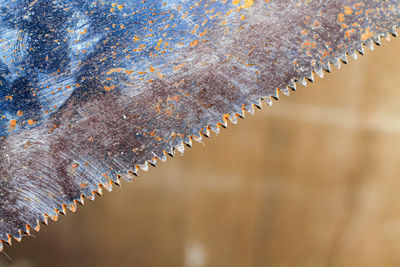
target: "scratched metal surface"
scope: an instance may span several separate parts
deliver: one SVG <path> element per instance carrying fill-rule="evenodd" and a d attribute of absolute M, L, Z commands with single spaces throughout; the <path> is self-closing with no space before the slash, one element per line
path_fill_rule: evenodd
<path fill-rule="evenodd" d="M 395 0 L 367 1 L 344 0 L 304 1 L 293 0 L 199 1 L 174 0 L 158 1 L 126 1 L 56 0 L 10 1 L 0 0 L 0 25 L 0 136 L 0 240 L 11 243 L 11 235 L 18 240 L 24 232 L 28 232 L 50 217 L 56 219 L 59 212 L 66 208 L 74 209 L 83 196 L 91 198 L 103 187 L 110 189 L 112 183 L 123 178 L 129 180 L 139 167 L 146 168 L 148 162 L 166 158 L 166 153 L 172 153 L 172 147 L 183 149 L 182 142 L 188 143 L 211 130 L 216 130 L 229 119 L 234 120 L 246 110 L 251 110 L 263 98 L 268 102 L 281 91 L 285 92 L 297 81 L 304 83 L 304 77 L 311 78 L 311 71 L 318 73 L 329 69 L 329 62 L 339 65 L 345 54 L 362 50 L 362 44 L 372 45 L 372 41 L 388 35 L 400 21 L 400 3 Z"/>

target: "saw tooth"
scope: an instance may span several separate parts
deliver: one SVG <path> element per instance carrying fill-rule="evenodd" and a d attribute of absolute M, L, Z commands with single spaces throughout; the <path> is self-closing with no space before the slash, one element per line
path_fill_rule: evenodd
<path fill-rule="evenodd" d="M 89 193 L 88 197 L 87 195 L 86 198 L 89 200 L 94 201 L 95 199 L 95 194 L 93 190 L 90 195 Z"/>
<path fill-rule="evenodd" d="M 144 163 L 139 165 L 139 166 L 143 171 L 147 172 L 149 169 L 148 163 L 146 160 Z"/>
<path fill-rule="evenodd" d="M 80 198 L 81 199 L 76 200 L 76 202 L 83 206 L 84 204 L 84 197 L 81 193 Z"/>
<path fill-rule="evenodd" d="M 190 148 L 192 147 L 192 138 L 189 136 L 184 136 L 183 140 L 184 144 Z"/>
<path fill-rule="evenodd" d="M 99 184 L 97 189 L 93 191 L 91 191 L 99 196 L 102 196 L 103 195 L 103 191 L 102 186 L 103 185 Z"/>
<path fill-rule="evenodd" d="M 365 46 L 371 50 L 372 52 L 374 49 L 374 45 L 372 40 L 370 39 L 369 39 L 365 42 Z"/>
<path fill-rule="evenodd" d="M 112 181 L 111 180 L 107 183 L 103 184 L 103 186 L 108 192 L 112 192 L 113 187 L 112 186 Z"/>
<path fill-rule="evenodd" d="M 298 80 L 298 83 L 304 87 L 307 87 L 307 83 L 305 78 L 300 78 L 302 79 Z"/>
<path fill-rule="evenodd" d="M 277 101 L 279 100 L 279 90 L 281 89 L 277 88 L 274 92 L 275 93 L 271 94 L 271 98 L 272 98 Z"/>
<path fill-rule="evenodd" d="M 38 219 L 36 222 L 36 227 L 35 225 L 34 229 L 37 233 L 40 229 L 40 222 Z"/>
<path fill-rule="evenodd" d="M 162 156 L 158 156 L 158 159 L 163 162 L 166 162 L 167 161 L 167 157 L 166 154 L 167 154 L 165 150 L 164 150 L 162 154 L 160 155 Z"/>
<path fill-rule="evenodd" d="M 138 176 L 138 167 L 136 166 L 134 170 L 128 170 L 126 175 L 125 178 L 128 182 L 132 182 L 133 179 Z"/>
<path fill-rule="evenodd" d="M 330 63 L 329 62 L 327 63 L 326 64 L 322 66 L 322 69 L 328 73 L 332 72 L 331 71 Z"/>
<path fill-rule="evenodd" d="M 183 142 L 179 143 L 176 147 L 176 150 L 180 152 L 182 155 L 184 153 L 185 149 L 184 143 Z"/>
<path fill-rule="evenodd" d="M 231 122 L 231 123 L 236 124 L 237 124 L 238 120 L 237 119 L 236 113 L 235 115 L 229 117 L 229 118 Z"/>
<path fill-rule="evenodd" d="M 245 118 L 245 114 L 244 116 L 246 110 L 242 108 L 241 114 L 237 113 L 236 112 L 235 116 L 240 119 L 244 119 Z"/>
<path fill-rule="evenodd" d="M 115 181 L 114 182 L 115 185 L 120 186 L 121 184 L 121 178 L 122 176 L 118 174 Z"/>
<path fill-rule="evenodd" d="M 221 122 L 217 124 L 220 126 L 224 128 L 227 128 L 227 122 L 225 121 L 224 120 L 221 124 Z"/>
<path fill-rule="evenodd" d="M 295 81 L 291 80 L 287 86 L 287 87 L 293 91 L 296 91 L 297 87 L 296 89 L 296 85 Z"/>
<path fill-rule="evenodd" d="M 323 70 L 321 68 L 317 68 L 319 69 L 314 70 L 315 75 L 316 74 L 321 78 L 325 77 L 324 76 Z"/>
<path fill-rule="evenodd" d="M 173 149 L 174 148 L 168 148 L 168 150 L 166 151 L 169 156 L 174 157 L 175 153 Z"/>
<path fill-rule="evenodd" d="M 254 115 L 255 112 L 254 107 L 255 106 L 251 105 L 247 108 L 247 112 L 248 112 L 252 115 Z"/>
<path fill-rule="evenodd" d="M 48 225 L 48 216 L 49 218 L 48 214 L 44 214 L 43 221 L 42 219 L 43 224 Z"/>
<path fill-rule="evenodd" d="M 54 221 L 58 221 L 58 214 L 53 215 L 55 216 L 49 217 Z"/>
<path fill-rule="evenodd" d="M 305 79 L 312 83 L 314 82 L 314 76 L 312 72 L 311 71 L 309 75 L 305 77 Z"/>
<path fill-rule="evenodd" d="M 66 215 L 66 209 L 67 211 L 66 206 L 65 204 L 62 204 L 62 210 L 60 210 L 60 214 L 65 215 Z"/>
<path fill-rule="evenodd" d="M 11 246 L 12 244 L 12 237 L 9 233 L 7 236 L 7 240 L 4 240 L 7 244 Z"/>
<path fill-rule="evenodd" d="M 333 59 L 331 63 L 333 64 L 331 65 L 333 65 L 338 69 L 342 68 L 341 67 L 341 64 L 339 59 L 338 58 L 334 58 L 336 59 Z"/>
<path fill-rule="evenodd" d="M 255 100 L 257 101 L 253 104 L 256 108 L 261 109 L 262 109 L 262 100 L 261 99 L 257 99 L 259 100 Z"/>
<path fill-rule="evenodd" d="M 349 51 L 349 53 L 348 54 L 355 60 L 359 59 L 358 58 L 356 51 Z"/>
<path fill-rule="evenodd" d="M 218 135 L 220 131 L 220 128 L 216 126 L 211 126 L 211 129 L 214 133 Z"/>
<path fill-rule="evenodd" d="M 265 97 L 264 100 L 268 106 L 270 106 L 274 103 L 273 102 L 270 97 Z"/>
<path fill-rule="evenodd" d="M 393 37 L 397 37 L 398 35 L 397 31 L 397 27 L 396 26 L 392 26 L 394 27 L 391 27 L 389 31 L 390 33 Z"/>
<path fill-rule="evenodd" d="M 71 203 L 68 207 L 71 212 L 75 212 L 77 210 L 77 206 L 75 202 Z"/>
<path fill-rule="evenodd" d="M 348 59 L 346 53 L 343 53 L 339 58 L 341 62 L 345 63 L 343 64 L 348 64 Z"/>
<path fill-rule="evenodd" d="M 202 134 L 207 138 L 210 138 L 210 132 L 209 127 L 204 128 L 206 129 L 201 129 L 200 132 Z"/>
<path fill-rule="evenodd" d="M 365 55 L 365 53 L 363 45 L 361 44 L 362 45 L 358 45 L 360 46 L 356 48 L 356 51 L 361 55 Z"/>
<path fill-rule="evenodd" d="M 30 229 L 32 228 L 28 225 L 30 224 L 26 224 L 25 227 L 25 232 L 29 237 L 31 234 Z"/>
<path fill-rule="evenodd" d="M 202 141 L 202 137 L 200 134 L 197 136 L 192 136 L 193 140 L 195 140 L 197 142 L 201 143 Z M 219 125 L 221 124 L 217 124 L 217 128 L 218 126 Z"/>
<path fill-rule="evenodd" d="M 372 37 L 372 39 L 375 44 L 379 46 L 381 46 L 381 38 L 379 35 L 377 36 Z"/>
<path fill-rule="evenodd" d="M 245 118 L 245 114 L 247 110 L 247 105 L 243 104 L 241 110 L 241 114 L 237 114 L 239 115 L 239 118 L 244 119 Z"/>
<path fill-rule="evenodd" d="M 156 167 L 157 159 L 155 155 L 151 160 L 148 161 L 148 162 L 151 166 Z"/>
<path fill-rule="evenodd" d="M 12 237 L 18 242 L 20 242 L 22 238 L 21 232 L 20 231 L 15 235 Z"/>
<path fill-rule="evenodd" d="M 392 40 L 391 39 L 391 34 L 389 32 L 385 32 L 382 36 L 382 38 L 387 40 L 388 41 Z"/>
<path fill-rule="evenodd" d="M 22 240 L 22 237 L 27 236 L 28 236 L 24 231 L 20 230 L 18 230 L 18 233 Z M 21 241 L 20 239 L 19 241 Z"/>
<path fill-rule="evenodd" d="M 286 96 L 289 96 L 290 94 L 289 87 L 283 87 L 285 88 L 281 88 L 281 92 Z"/>

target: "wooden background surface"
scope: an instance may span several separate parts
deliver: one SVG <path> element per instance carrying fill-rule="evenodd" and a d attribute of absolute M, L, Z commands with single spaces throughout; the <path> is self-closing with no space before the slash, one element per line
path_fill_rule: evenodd
<path fill-rule="evenodd" d="M 24 238 L 22 243 L 6 249 L 13 261 L 0 254 L 0 266 L 184 266 L 191 267 L 216 266 L 400 266 L 400 77 L 399 58 L 400 40 L 393 40 L 363 57 L 326 76 L 307 88 L 301 88 L 289 97 L 282 96 L 278 103 L 257 112 L 255 117 L 249 115 L 236 126 L 231 125 L 218 136 L 187 150 L 183 157 L 178 156 L 140 176 L 131 184 L 126 183 L 93 203 L 89 201 L 75 213 L 61 218 L 59 222 L 44 226 L 35 238 Z"/>

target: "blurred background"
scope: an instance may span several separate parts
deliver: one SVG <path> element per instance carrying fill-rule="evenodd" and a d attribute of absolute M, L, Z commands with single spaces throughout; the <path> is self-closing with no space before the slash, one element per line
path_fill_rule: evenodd
<path fill-rule="evenodd" d="M 398 65 L 400 58 L 400 40 L 392 40 L 357 60 L 339 70 L 335 69 L 323 79 L 317 78 L 315 83 L 281 99 L 271 107 L 266 107 L 227 129 L 201 144 L 195 143 L 193 149 L 187 149 L 183 158 L 179 155 L 141 175 L 132 183 L 125 183 L 93 202 L 87 200 L 85 206 L 47 226 L 42 226 L 35 238 L 23 238 L 23 242 L 5 248 L 12 261 L 0 254 L 0 266 L 183 266 L 187 267 L 226 266 L 400 266 L 400 69 Z"/>

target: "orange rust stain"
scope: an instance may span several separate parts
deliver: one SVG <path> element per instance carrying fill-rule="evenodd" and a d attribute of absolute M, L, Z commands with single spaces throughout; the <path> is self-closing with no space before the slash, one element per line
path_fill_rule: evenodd
<path fill-rule="evenodd" d="M 118 73 L 123 71 L 123 69 L 121 68 L 113 68 L 111 69 L 105 74 L 109 75 L 113 73 Z"/>
<path fill-rule="evenodd" d="M 244 0 L 245 3 L 240 7 L 246 8 L 250 8 L 252 5 L 253 7 L 254 1 L 255 0 Z M 240 4 L 241 1 L 239 0 L 234 0 L 232 1 L 233 5 L 237 5 Z"/>
<path fill-rule="evenodd" d="M 223 116 L 223 120 L 226 121 L 230 118 L 230 115 L 228 114 L 224 114 Z"/>
<path fill-rule="evenodd" d="M 32 125 L 36 123 L 34 120 L 30 119 L 27 121 L 29 125 Z"/>
<path fill-rule="evenodd" d="M 201 35 L 199 36 L 203 36 L 207 34 L 207 29 L 205 30 L 199 34 Z"/>
<path fill-rule="evenodd" d="M 361 35 L 361 40 L 364 41 L 365 41 L 372 36 L 372 32 L 370 32 L 370 28 L 366 28 L 368 29 L 365 29 L 365 33 Z"/>
<path fill-rule="evenodd" d="M 345 32 L 346 36 L 350 38 L 352 33 L 354 33 L 355 30 L 353 29 L 349 30 L 348 30 Z"/>
<path fill-rule="evenodd" d="M 199 43 L 199 41 L 198 40 L 195 40 L 189 44 L 191 45 L 189 46 L 193 47 L 197 46 Z"/>
<path fill-rule="evenodd" d="M 22 116 L 23 114 L 23 112 L 21 111 L 17 111 L 17 116 Z"/>
<path fill-rule="evenodd" d="M 344 6 L 344 14 L 347 15 L 351 15 L 353 12 L 352 8 L 351 8 L 348 6 Z"/>
<path fill-rule="evenodd" d="M 114 85 L 110 86 L 104 86 L 104 90 L 106 91 L 110 91 L 116 88 L 116 86 Z"/>
<path fill-rule="evenodd" d="M 12 119 L 10 122 L 10 127 L 14 128 L 16 126 L 17 122 L 15 119 Z"/>
<path fill-rule="evenodd" d="M 183 64 L 181 64 L 176 66 L 172 69 L 175 71 L 176 71 L 180 69 L 185 65 Z"/>
<path fill-rule="evenodd" d="M 343 22 L 345 19 L 343 12 L 342 14 L 341 12 L 338 16 L 338 22 Z"/>

